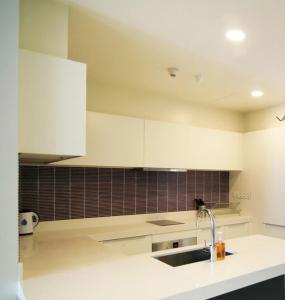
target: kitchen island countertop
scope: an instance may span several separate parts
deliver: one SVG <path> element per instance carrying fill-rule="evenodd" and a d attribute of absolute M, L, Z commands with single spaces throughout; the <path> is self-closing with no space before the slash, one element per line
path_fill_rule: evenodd
<path fill-rule="evenodd" d="M 130 256 L 126 256 L 116 252 L 95 240 L 87 237 L 71 237 L 60 240 L 54 239 L 26 240 L 26 248 L 31 243 L 34 249 L 33 256 L 24 258 L 24 263 L 33 265 L 34 274 L 23 279 L 22 284 L 26 300 L 65 299 L 79 299 L 83 300 L 100 299 L 185 299 L 189 297 L 196 300 L 205 299 L 234 290 L 281 275 L 285 273 L 285 240 L 278 239 L 260 235 L 254 235 L 226 241 L 227 249 L 234 251 L 234 255 L 229 256 L 223 261 L 212 263 L 205 261 L 178 267 L 172 267 L 153 258 L 159 253 L 148 253 Z M 179 252 L 199 247 L 197 245 L 181 248 L 161 251 L 160 254 Z"/>

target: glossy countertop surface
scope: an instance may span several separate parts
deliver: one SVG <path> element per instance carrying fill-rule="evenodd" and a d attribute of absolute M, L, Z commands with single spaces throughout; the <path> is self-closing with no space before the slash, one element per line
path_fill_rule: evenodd
<path fill-rule="evenodd" d="M 92 235 L 93 239 L 100 241 L 114 239 L 148 235 L 159 234 L 189 230 L 196 230 L 196 217 L 191 216 L 190 218 L 180 218 L 169 216 L 160 219 L 166 219 L 181 222 L 182 224 L 166 226 L 160 226 L 153 224 L 147 222 L 150 221 L 154 221 L 153 219 L 144 221 L 140 220 L 136 222 L 132 221 L 127 223 L 122 222 L 114 224 L 107 224 L 107 221 L 103 223 L 94 225 L 92 223 L 82 226 L 86 219 L 82 219 L 80 225 L 71 226 L 67 222 L 67 226 L 61 224 L 61 221 L 58 222 L 58 227 L 54 229 L 56 222 L 43 222 L 46 223 L 50 223 L 50 226 L 43 223 L 44 229 L 34 233 L 34 236 L 38 238 L 42 236 L 46 239 L 73 237 L 77 236 L 80 237 L 90 235 Z M 216 226 L 224 226 L 234 224 L 246 223 L 251 221 L 251 216 L 241 216 L 237 214 L 230 214 L 228 215 L 219 215 L 215 216 L 216 222 Z M 199 228 L 201 229 L 208 228 L 210 225 L 208 218 L 204 218 L 200 223 Z"/>
<path fill-rule="evenodd" d="M 21 260 L 24 265 L 24 278 L 22 285 L 27 300 L 42 299 L 83 299 L 162 299 L 175 296 L 175 299 L 183 299 L 185 293 L 193 299 L 205 299 L 211 296 L 226 292 L 228 288 L 235 289 L 255 282 L 256 278 L 264 280 L 276 276 L 284 271 L 285 257 L 285 241 L 261 236 L 254 236 L 235 239 L 226 242 L 227 248 L 238 253 L 228 258 L 224 261 L 212 264 L 206 261 L 174 268 L 163 263 L 153 258 L 159 252 L 127 256 L 103 244 L 100 240 L 106 239 L 169 233 L 171 232 L 195 229 L 195 222 L 188 220 L 184 220 L 184 224 L 169 226 L 159 226 L 145 222 L 130 224 L 120 224 L 64 230 L 37 232 L 32 236 L 25 236 L 20 238 L 20 246 Z M 216 218 L 217 226 L 248 222 L 251 217 L 233 215 L 231 216 L 220 216 Z M 178 249 L 167 250 L 159 253 L 170 253 L 199 247 L 191 246 Z M 201 224 L 201 228 L 209 227 L 209 222 L 205 220 Z"/>
<path fill-rule="evenodd" d="M 176 219 L 176 221 L 184 222 L 182 224 L 167 226 L 158 226 L 147 222 L 143 222 L 127 224 L 123 223 L 119 224 L 81 228 L 76 228 L 60 230 L 53 230 L 40 232 L 36 232 L 32 235 L 20 237 L 20 259 L 24 264 L 24 270 L 23 274 L 25 279 L 41 275 L 64 270 L 67 268 L 71 269 L 80 266 L 84 266 L 94 262 L 95 263 L 123 256 L 123 254 L 113 251 L 108 247 L 104 246 L 100 241 L 149 235 L 165 234 L 170 233 L 196 229 L 196 222 L 191 219 Z M 219 226 L 249 222 L 251 218 L 247 216 L 231 215 L 222 215 L 216 217 L 216 225 Z M 200 224 L 201 229 L 210 227 L 208 219 L 204 219 Z"/>
<path fill-rule="evenodd" d="M 189 297 L 193 299 L 204 299 L 280 275 L 285 273 L 285 240 L 255 235 L 226 241 L 227 248 L 235 252 L 233 256 L 228 256 L 225 260 L 213 263 L 205 261 L 173 268 L 153 258 L 157 253 L 151 253 L 129 256 L 125 256 L 114 251 L 101 243 L 87 237 L 70 237 L 65 239 L 45 240 L 34 240 L 34 249 L 32 257 L 23 259 L 24 265 L 28 264 L 33 271 L 25 277 L 22 283 L 23 289 L 27 300 L 42 299 L 72 299 L 167 299 L 185 299 Z M 197 248 L 197 246 L 184 247 L 184 248 L 161 251 L 160 254 L 177 252 Z"/>

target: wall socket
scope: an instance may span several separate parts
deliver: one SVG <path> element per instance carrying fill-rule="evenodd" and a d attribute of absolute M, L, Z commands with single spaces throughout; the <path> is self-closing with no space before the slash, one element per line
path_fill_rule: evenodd
<path fill-rule="evenodd" d="M 248 200 L 252 199 L 251 198 L 251 193 L 249 192 L 233 192 L 232 197 L 233 201 Z"/>

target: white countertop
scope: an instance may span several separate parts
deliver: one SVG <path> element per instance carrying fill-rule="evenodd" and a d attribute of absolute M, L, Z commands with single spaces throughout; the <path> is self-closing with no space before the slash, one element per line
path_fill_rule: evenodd
<path fill-rule="evenodd" d="M 36 232 L 31 236 L 22 236 L 20 239 L 20 257 L 24 264 L 24 279 L 35 277 L 44 274 L 49 274 L 56 271 L 61 271 L 66 269 L 103 261 L 117 256 L 121 257 L 123 254 L 116 252 L 110 252 L 112 250 L 98 242 L 106 240 L 125 238 L 140 236 L 152 235 L 193 230 L 196 228 L 196 223 L 192 218 L 184 219 L 175 219 L 185 224 L 167 226 L 159 226 L 145 222 L 133 223 L 126 224 L 122 223 L 110 225 L 81 228 L 74 227 L 68 230 L 62 230 L 59 225 L 59 230 Z M 248 222 L 252 219 L 248 216 L 230 215 L 216 216 L 216 226 L 223 226 Z M 211 225 L 207 219 L 200 223 L 200 228 L 207 228 Z M 51 223 L 53 229 L 55 222 Z"/>
<path fill-rule="evenodd" d="M 100 239 L 117 238 L 151 234 L 160 234 L 169 232 L 194 229 L 194 222 L 184 224 L 164 227 L 144 223 L 106 226 L 46 232 L 39 232 L 32 236 L 21 237 L 20 241 L 21 251 L 21 257 L 24 264 L 24 278 L 22 285 L 27 300 L 64 299 L 75 300 L 104 299 L 162 299 L 169 298 L 182 299 L 191 295 L 191 299 L 204 299 L 280 275 L 285 273 L 285 240 L 276 239 L 263 236 L 250 236 L 226 241 L 227 248 L 236 252 L 234 256 L 228 256 L 225 261 L 213 263 L 206 261 L 173 268 L 153 258 L 159 252 L 128 256 L 124 255 L 99 242 Z M 249 221 L 250 217 L 232 216 L 216 218 L 217 226 L 240 223 Z M 198 247 L 198 245 L 176 249 L 168 250 L 159 253 L 179 252 Z M 204 222 L 201 227 L 207 227 L 208 223 Z"/>
<path fill-rule="evenodd" d="M 92 236 L 95 240 L 99 241 L 129 237 L 159 234 L 182 231 L 191 230 L 196 230 L 196 221 L 185 219 L 187 220 L 176 219 L 176 221 L 183 222 L 183 224 L 167 226 L 158 226 L 147 222 L 137 224 L 127 225 L 106 226 L 102 227 L 97 227 Z M 234 216 L 216 216 L 216 227 L 242 223 L 249 222 L 251 218 L 247 216 L 232 215 Z M 204 221 L 200 222 L 199 228 L 201 229 L 210 227 L 209 219 L 207 217 Z"/>
<path fill-rule="evenodd" d="M 196 218 L 174 218 L 170 216 L 165 218 L 176 221 L 184 223 L 183 224 L 167 226 L 159 226 L 142 221 L 130 223 L 121 223 L 109 225 L 103 224 L 93 226 L 93 225 L 86 227 L 67 229 L 63 227 L 62 231 L 59 224 L 59 230 L 52 230 L 48 231 L 46 228 L 44 232 L 37 232 L 33 234 L 38 240 L 42 235 L 46 241 L 48 239 L 73 237 L 92 236 L 93 239 L 100 241 L 132 237 L 150 235 L 167 233 L 190 230 L 196 230 Z M 216 227 L 249 222 L 251 221 L 251 217 L 247 216 L 241 216 L 237 214 L 231 214 L 229 215 L 219 215 L 215 216 L 216 223 Z M 209 218 L 206 218 L 200 222 L 199 228 L 201 229 L 210 227 Z"/>
<path fill-rule="evenodd" d="M 226 241 L 227 248 L 233 250 L 237 254 L 228 257 L 223 261 L 212 263 L 205 261 L 178 267 L 172 267 L 153 258 L 157 253 L 152 253 L 129 256 L 124 256 L 114 252 L 100 243 L 89 238 L 72 238 L 63 240 L 61 245 L 58 240 L 42 242 L 37 245 L 39 251 L 35 251 L 34 260 L 28 263 L 38 265 L 38 271 L 25 279 L 22 284 L 27 300 L 64 299 L 75 300 L 104 299 L 163 299 L 167 298 L 184 299 L 191 296 L 191 299 L 205 299 L 261 281 L 278 276 L 285 273 L 285 240 L 256 235 Z M 163 251 L 164 253 L 184 251 L 188 249 L 196 248 L 198 246 L 193 246 Z"/>

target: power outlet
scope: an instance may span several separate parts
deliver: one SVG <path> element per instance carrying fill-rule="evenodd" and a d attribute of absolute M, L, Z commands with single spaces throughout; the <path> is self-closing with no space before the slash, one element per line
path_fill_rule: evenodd
<path fill-rule="evenodd" d="M 233 199 L 234 201 L 249 200 L 251 199 L 251 193 L 249 192 L 233 192 Z"/>

